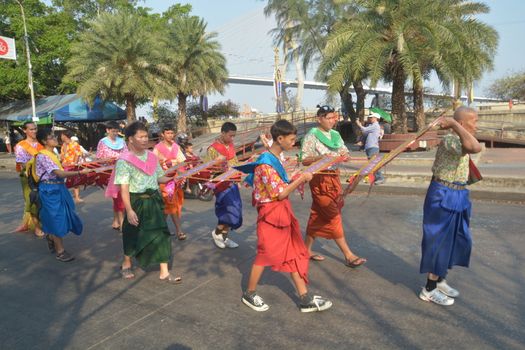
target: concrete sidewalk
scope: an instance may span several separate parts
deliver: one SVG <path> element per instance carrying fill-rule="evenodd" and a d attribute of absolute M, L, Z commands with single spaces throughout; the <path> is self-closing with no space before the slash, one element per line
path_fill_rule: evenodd
<path fill-rule="evenodd" d="M 523 237 L 523 205 L 475 202 L 472 222 L 475 244 L 470 269 L 455 268 L 447 279 L 463 293 L 452 307 L 447 308 L 419 301 L 417 294 L 424 283 L 424 276 L 418 274 L 423 197 L 373 194 L 369 197 L 354 193 L 347 199 L 343 218 L 347 238 L 355 253 L 368 258 L 368 264 L 356 270 L 345 267 L 340 252 L 333 242 L 319 239 L 314 249 L 328 258 L 325 262 L 310 264 L 311 292 L 330 298 L 334 304 L 332 309 L 323 313 L 303 314 L 297 309 L 295 291 L 287 275 L 266 270 L 258 290 L 271 307 L 267 312 L 257 313 L 243 305 L 240 300 L 256 249 L 255 225 L 256 211 L 250 205 L 250 193 L 243 189 L 245 225 L 232 236 L 241 246 L 234 250 L 219 250 L 211 243 L 210 232 L 215 223 L 213 203 L 189 200 L 184 205 L 183 228 L 190 238 L 183 242 L 173 239 L 173 272 L 183 276 L 183 284 L 175 286 L 159 282 L 157 269 L 146 272 L 137 269 L 137 277 L 131 281 L 121 280 L 118 271 L 122 248 L 120 235 L 111 228 L 111 204 L 99 189 L 89 188 L 83 192 L 85 203 L 76 209 L 86 225 L 82 236 L 68 235 L 65 240 L 66 247 L 77 257 L 73 263 L 59 263 L 47 250 L 45 241 L 36 239 L 30 234 L 14 234 L 8 232 L 17 225 L 22 208 L 19 184 L 15 174 L 2 173 L 0 209 L 2 220 L 0 224 L 0 311 L 0 349 L 365 349 L 523 349 L 524 326 L 525 244 Z M 308 217 L 310 201 L 308 193 L 303 202 L 296 194 L 292 198 L 294 209 L 303 229 Z"/>

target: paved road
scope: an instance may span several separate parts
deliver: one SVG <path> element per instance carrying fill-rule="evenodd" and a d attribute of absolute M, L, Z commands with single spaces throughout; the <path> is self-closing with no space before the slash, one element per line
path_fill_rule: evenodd
<path fill-rule="evenodd" d="M 77 208 L 86 225 L 82 237 L 67 236 L 66 246 L 78 259 L 67 264 L 57 262 L 47 251 L 45 242 L 26 234 L 7 233 L 17 224 L 21 207 L 18 183 L 14 174 L 1 173 L 0 230 L 0 349 L 249 349 L 253 348 L 298 349 L 417 349 L 426 348 L 523 349 L 525 336 L 524 268 L 525 246 L 523 223 L 524 206 L 475 201 L 472 225 L 475 243 L 470 269 L 457 268 L 449 274 L 449 281 L 463 293 L 454 306 L 445 308 L 420 301 L 416 295 L 424 282 L 424 276 L 418 274 L 422 197 L 375 194 L 369 198 L 354 196 L 346 203 L 344 220 L 347 236 L 354 251 L 370 259 L 363 269 L 353 270 L 346 268 L 333 242 L 323 241 L 316 243 L 315 249 L 328 257 L 326 262 L 310 264 L 311 290 L 333 299 L 333 309 L 324 313 L 302 314 L 297 310 L 294 290 L 287 276 L 269 271 L 265 272 L 259 291 L 271 307 L 266 313 L 257 313 L 241 304 L 240 297 L 255 250 L 255 209 L 245 205 L 245 224 L 234 237 L 241 245 L 239 249 L 220 251 L 212 245 L 208 234 L 214 223 L 212 204 L 189 199 L 185 207 L 183 227 L 190 237 L 186 242 L 173 241 L 174 271 L 183 275 L 184 283 L 177 286 L 161 285 L 156 271 L 142 272 L 130 283 L 119 278 L 118 270 L 122 239 L 110 227 L 111 204 L 103 198 L 101 190 L 91 188 L 84 192 L 86 203 Z M 306 223 L 310 199 L 293 197 L 293 203 L 300 222 Z M 243 190 L 244 203 L 249 203 L 248 193 Z"/>

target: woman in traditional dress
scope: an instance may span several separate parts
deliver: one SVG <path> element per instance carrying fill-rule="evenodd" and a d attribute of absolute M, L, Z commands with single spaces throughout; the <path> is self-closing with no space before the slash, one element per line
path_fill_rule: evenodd
<path fill-rule="evenodd" d="M 120 155 L 122 153 L 127 151 L 127 147 L 123 138 L 119 136 L 119 125 L 116 121 L 111 121 L 106 124 L 106 128 L 107 136 L 101 139 L 97 146 L 96 158 L 100 159 L 117 159 Z M 113 211 L 114 215 L 112 225 L 113 230 L 120 230 L 123 222 L 125 209 L 119 192 L 117 197 L 113 199 Z"/>
<path fill-rule="evenodd" d="M 37 153 L 35 163 L 35 172 L 28 175 L 38 178 L 39 210 L 39 216 L 43 231 L 47 233 L 46 237 L 50 251 L 56 254 L 56 259 L 62 262 L 68 262 L 74 260 L 73 256 L 64 249 L 63 239 L 70 231 L 80 236 L 83 227 L 82 222 L 75 211 L 75 205 L 71 195 L 65 185 L 63 178 L 89 173 L 92 170 L 88 169 L 80 171 L 64 171 L 60 162 L 53 150 L 58 145 L 57 138 L 50 129 L 39 129 L 37 133 L 37 140 L 45 148 Z"/>

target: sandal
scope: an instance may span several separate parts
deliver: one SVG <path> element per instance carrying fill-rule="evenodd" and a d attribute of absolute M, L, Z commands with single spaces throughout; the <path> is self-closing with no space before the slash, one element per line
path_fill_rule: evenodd
<path fill-rule="evenodd" d="M 56 253 L 55 244 L 52 238 L 50 238 L 50 235 L 47 235 L 45 236 L 48 248 L 51 253 Z"/>
<path fill-rule="evenodd" d="M 367 262 L 367 259 L 365 258 L 357 257 L 357 258 L 351 261 L 347 260 L 345 260 L 345 264 L 346 266 L 351 268 L 355 268 L 359 267 Z"/>
<path fill-rule="evenodd" d="M 115 230 L 120 231 L 120 227 L 118 227 L 112 226 L 112 229 Z"/>
<path fill-rule="evenodd" d="M 41 230 L 39 229 L 35 229 L 34 234 L 36 238 L 41 239 L 45 238 L 46 234 Z"/>
<path fill-rule="evenodd" d="M 132 272 L 131 267 L 127 268 L 123 268 L 121 266 L 120 270 L 120 273 L 123 279 L 133 279 L 135 276 L 136 275 Z"/>
<path fill-rule="evenodd" d="M 325 260 L 325 257 L 319 254 L 313 254 L 311 255 L 310 256 L 310 260 L 311 260 L 315 261 L 320 262 Z"/>
<path fill-rule="evenodd" d="M 161 282 L 166 282 L 172 284 L 178 284 L 182 283 L 182 277 L 178 276 L 174 276 L 170 274 L 166 277 L 161 279 L 159 278 Z"/>
<path fill-rule="evenodd" d="M 177 234 L 178 240 L 182 241 L 187 239 L 187 235 L 185 233 L 181 232 L 180 232 Z"/>

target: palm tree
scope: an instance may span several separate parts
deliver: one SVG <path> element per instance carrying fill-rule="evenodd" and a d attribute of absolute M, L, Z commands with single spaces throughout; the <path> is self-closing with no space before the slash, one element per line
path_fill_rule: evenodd
<path fill-rule="evenodd" d="M 166 62 L 173 68 L 172 79 L 176 85 L 179 116 L 177 125 L 178 131 L 186 131 L 186 105 L 188 97 L 196 97 L 216 92 L 223 93 L 228 75 L 225 58 L 220 52 L 220 45 L 215 39 L 217 33 L 206 33 L 206 23 L 198 17 L 182 17 L 169 24 L 165 38 L 166 52 Z"/>
<path fill-rule="evenodd" d="M 353 20 L 341 24 L 328 42 L 325 56 L 330 57 L 331 71 L 328 81 L 334 89 L 344 83 L 347 79 L 368 78 L 373 87 L 382 79 L 392 82 L 392 112 L 394 119 L 394 129 L 398 132 L 406 132 L 407 128 L 405 110 L 405 84 L 408 79 L 412 79 L 415 92 L 415 100 L 420 126 L 423 113 L 423 82 L 432 70 L 436 71 L 444 83 L 451 79 L 471 80 L 479 77 L 484 70 L 489 66 L 493 56 L 495 33 L 491 28 L 471 18 L 472 14 L 483 12 L 484 5 L 460 0 L 435 0 L 431 2 L 423 0 L 365 0 L 359 13 Z M 477 38 L 470 38 L 474 33 Z"/>
<path fill-rule="evenodd" d="M 146 101 L 153 95 L 173 93 L 173 86 L 169 79 L 170 67 L 162 63 L 161 57 L 162 47 L 156 33 L 148 30 L 143 18 L 129 13 L 104 13 L 91 23 L 89 28 L 80 35 L 78 41 L 73 44 L 71 50 L 71 59 L 67 62 L 68 70 L 66 80 L 78 83 L 78 93 L 88 101 L 92 103 L 98 95 L 104 100 L 112 100 L 118 103 L 125 103 L 128 122 L 136 119 L 135 110 L 137 104 Z"/>

